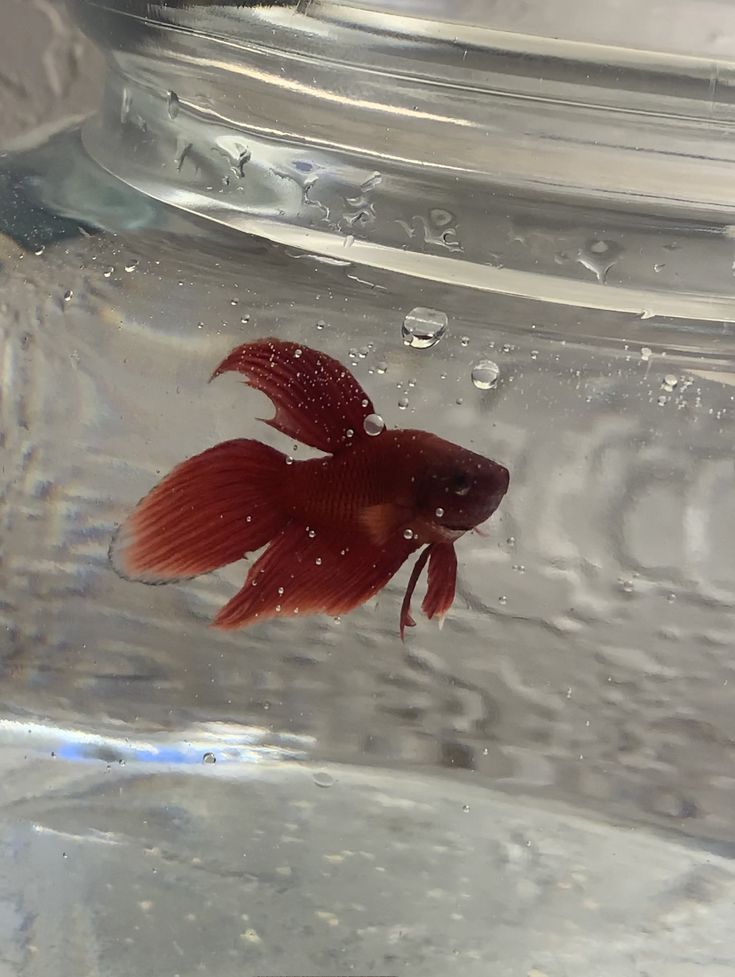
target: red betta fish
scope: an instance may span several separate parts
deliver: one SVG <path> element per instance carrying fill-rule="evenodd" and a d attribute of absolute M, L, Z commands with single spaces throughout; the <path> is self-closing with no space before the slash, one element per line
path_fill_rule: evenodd
<path fill-rule="evenodd" d="M 266 424 L 327 455 L 298 462 L 257 440 L 237 439 L 218 444 L 180 464 L 143 499 L 117 533 L 109 552 L 114 569 L 127 579 L 156 584 L 193 577 L 242 559 L 248 553 L 268 546 L 251 567 L 241 590 L 219 611 L 212 625 L 230 630 L 277 616 L 324 613 L 338 616 L 366 602 L 386 585 L 412 552 L 425 546 L 413 569 L 400 613 L 400 632 L 413 625 L 409 604 L 418 579 L 428 559 L 428 587 L 422 606 L 427 617 L 443 619 L 454 600 L 457 564 L 454 541 L 490 517 L 507 491 L 510 475 L 504 466 L 421 430 L 387 430 L 370 400 L 350 372 L 328 355 L 291 342 L 266 339 L 235 348 L 216 369 L 211 379 L 231 370 L 243 374 L 246 383 L 266 394 L 276 407 L 275 416 Z"/>

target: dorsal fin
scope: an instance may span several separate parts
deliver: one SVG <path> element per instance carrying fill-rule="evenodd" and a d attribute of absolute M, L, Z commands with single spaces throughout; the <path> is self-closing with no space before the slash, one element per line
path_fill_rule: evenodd
<path fill-rule="evenodd" d="M 277 411 L 266 423 L 296 440 L 326 452 L 333 453 L 357 438 L 365 436 L 364 419 L 374 412 L 373 404 L 350 372 L 337 361 L 326 354 L 296 343 L 268 338 L 233 349 L 212 374 L 212 379 L 225 372 L 236 371 L 244 374 L 247 384 L 267 394 Z"/>

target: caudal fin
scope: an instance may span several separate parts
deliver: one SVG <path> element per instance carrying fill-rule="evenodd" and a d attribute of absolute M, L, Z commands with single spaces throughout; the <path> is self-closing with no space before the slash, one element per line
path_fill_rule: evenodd
<path fill-rule="evenodd" d="M 145 497 L 118 531 L 110 548 L 110 560 L 117 573 L 125 578 L 152 584 L 197 576 L 241 559 L 246 553 L 262 547 L 282 529 L 288 520 L 279 503 L 279 489 L 286 471 L 286 458 L 281 452 L 254 440 L 238 439 L 221 443 L 180 464 Z"/>

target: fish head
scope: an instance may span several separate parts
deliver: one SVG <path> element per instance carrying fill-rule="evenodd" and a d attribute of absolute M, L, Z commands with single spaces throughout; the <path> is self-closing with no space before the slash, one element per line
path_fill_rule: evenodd
<path fill-rule="evenodd" d="M 416 483 L 416 503 L 420 517 L 446 531 L 461 533 L 474 528 L 484 522 L 495 512 L 508 489 L 510 477 L 508 470 L 502 465 L 471 451 L 445 442 L 440 452 L 424 468 Z"/>

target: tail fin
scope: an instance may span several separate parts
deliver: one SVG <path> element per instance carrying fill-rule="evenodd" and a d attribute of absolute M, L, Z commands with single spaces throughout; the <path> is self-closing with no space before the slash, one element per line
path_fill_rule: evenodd
<path fill-rule="evenodd" d="M 279 503 L 279 489 L 285 473 L 286 458 L 281 452 L 254 440 L 239 439 L 221 443 L 180 464 L 145 497 L 118 531 L 110 548 L 110 560 L 117 573 L 124 578 L 154 584 L 197 576 L 241 559 L 246 553 L 262 547 L 282 529 L 288 520 Z"/>

